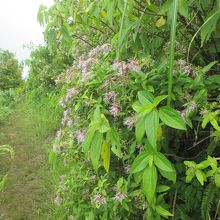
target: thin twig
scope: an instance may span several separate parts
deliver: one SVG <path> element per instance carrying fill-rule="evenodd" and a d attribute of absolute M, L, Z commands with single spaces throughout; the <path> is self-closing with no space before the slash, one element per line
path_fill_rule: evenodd
<path fill-rule="evenodd" d="M 78 36 L 74 34 L 72 34 L 72 36 L 82 41 L 87 44 L 91 47 L 95 47 L 87 41 L 83 39 L 83 38 Z"/>
<path fill-rule="evenodd" d="M 193 160 L 200 156 L 203 152 L 204 151 L 200 151 L 198 154 L 193 157 L 181 157 L 174 154 L 163 154 L 167 156 L 173 157 L 184 160 Z"/>
<path fill-rule="evenodd" d="M 175 209 L 177 196 L 177 188 L 176 188 L 173 202 L 172 212 L 173 216 L 172 219 L 174 219 L 175 213 Z"/>
<path fill-rule="evenodd" d="M 186 150 L 190 150 L 203 142 L 208 139 L 212 137 L 212 135 L 208 135 L 210 136 L 206 137 L 198 142 L 193 144 L 194 145 L 189 148 Z"/>

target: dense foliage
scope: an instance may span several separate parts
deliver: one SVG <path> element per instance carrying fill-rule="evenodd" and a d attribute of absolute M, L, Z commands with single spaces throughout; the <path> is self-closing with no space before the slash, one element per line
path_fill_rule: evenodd
<path fill-rule="evenodd" d="M 220 83 L 219 70 L 220 43 L 219 38 L 220 1 L 168 0 L 157 1 L 149 0 L 101 0 L 97 1 L 81 0 L 57 0 L 51 8 L 40 6 L 38 20 L 45 28 L 45 37 L 46 45 L 33 51 L 29 61 L 30 75 L 27 87 L 33 92 L 50 97 L 51 91 L 61 97 L 59 103 L 63 108 L 63 116 L 49 157 L 49 161 L 60 178 L 55 199 L 56 208 L 52 219 L 162 219 L 166 218 L 179 219 L 217 219 L 220 213 L 220 196 L 219 139 L 220 135 L 219 114 L 219 87 Z"/>
<path fill-rule="evenodd" d="M 0 49 L 0 80 L 1 78 L 0 85 L 0 90 L 6 90 L 10 88 L 16 88 L 20 86 L 21 86 L 22 81 L 22 77 L 21 76 L 22 70 L 21 66 L 15 57 L 16 56 L 12 53 L 8 51 L 3 51 L 5 50 Z"/>

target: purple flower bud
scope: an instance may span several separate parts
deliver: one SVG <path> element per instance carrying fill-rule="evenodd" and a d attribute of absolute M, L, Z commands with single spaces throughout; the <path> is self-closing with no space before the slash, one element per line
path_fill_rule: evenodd
<path fill-rule="evenodd" d="M 93 197 L 93 201 L 96 205 L 100 206 L 106 204 L 106 198 L 100 194 L 98 194 Z"/>
<path fill-rule="evenodd" d="M 127 196 L 126 194 L 122 192 L 118 192 L 114 198 L 116 201 L 122 202 Z"/>

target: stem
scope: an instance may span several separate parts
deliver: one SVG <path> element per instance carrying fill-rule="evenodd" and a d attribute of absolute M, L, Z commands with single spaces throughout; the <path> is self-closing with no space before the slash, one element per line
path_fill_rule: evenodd
<path fill-rule="evenodd" d="M 177 188 L 176 188 L 174 197 L 173 202 L 172 212 L 173 216 L 172 219 L 174 219 L 175 215 L 175 209 L 177 196 Z"/>
<path fill-rule="evenodd" d="M 121 39 L 123 27 L 125 15 L 128 3 L 128 0 L 125 0 L 124 10 L 123 11 L 122 18 L 120 26 L 119 34 L 118 41 L 118 46 L 117 55 L 117 59 L 121 58 L 120 57 L 121 49 Z"/>
<path fill-rule="evenodd" d="M 168 84 L 168 96 L 167 105 L 170 106 L 171 104 L 172 88 L 173 80 L 173 76 L 174 58 L 175 47 L 176 31 L 177 16 L 178 4 L 178 0 L 174 0 L 173 3 L 173 11 L 172 16 L 173 18 L 171 27 L 170 44 L 170 58 L 169 67 Z"/>

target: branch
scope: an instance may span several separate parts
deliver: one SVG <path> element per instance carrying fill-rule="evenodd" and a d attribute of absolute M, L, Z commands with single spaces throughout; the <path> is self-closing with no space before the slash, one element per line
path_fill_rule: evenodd
<path fill-rule="evenodd" d="M 87 41 L 81 37 L 78 36 L 74 34 L 72 34 L 72 36 L 82 41 L 87 44 L 91 47 L 95 47 Z"/>

